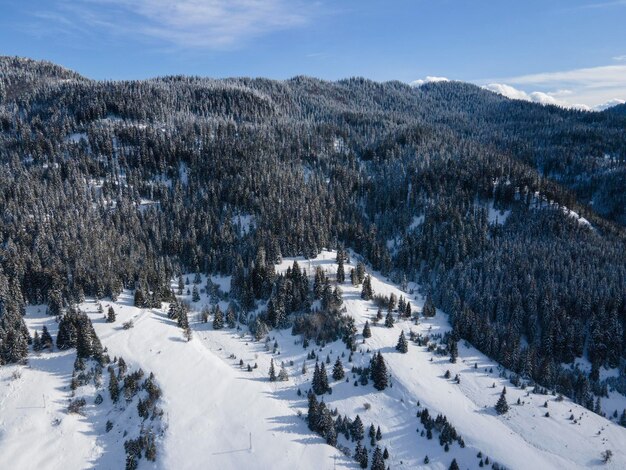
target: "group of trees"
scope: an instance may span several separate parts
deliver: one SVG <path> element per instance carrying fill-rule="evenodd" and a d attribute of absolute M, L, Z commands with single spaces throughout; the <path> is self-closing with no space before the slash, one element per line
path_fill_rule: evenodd
<path fill-rule="evenodd" d="M 124 288 L 136 289 L 135 304 L 150 307 L 171 300 L 170 280 L 183 272 L 232 274 L 232 293 L 244 312 L 252 311 L 258 299 L 271 300 L 268 315 L 253 320 L 255 331 L 291 325 L 294 332 L 323 341 L 354 337 L 350 323 L 341 314 L 340 291 L 318 282 L 322 310 L 310 313 L 302 269 L 277 277 L 273 265 L 287 255 L 315 256 L 323 247 L 350 246 L 374 267 L 397 281 L 420 280 L 432 295 L 423 314 L 434 315 L 435 305 L 450 314 L 457 334 L 516 372 L 573 396 L 600 389 L 598 368 L 620 365 L 625 357 L 626 258 L 624 167 L 626 163 L 625 117 L 618 113 L 589 113 L 509 100 L 465 83 L 437 83 L 415 88 L 396 82 L 380 84 L 361 79 L 326 82 L 300 76 L 283 82 L 247 79 L 215 80 L 179 77 L 127 82 L 97 82 L 48 63 L 0 58 L 0 358 L 4 363 L 23 360 L 30 339 L 21 318 L 25 303 L 46 303 L 51 314 L 59 315 L 86 295 L 116 298 Z M 594 367 L 585 384 L 559 367 L 586 352 Z M 349 279 L 371 297 L 363 266 L 358 264 Z M 511 211 L 503 226 L 488 217 L 491 207 Z M 346 276 L 344 251 L 336 272 L 339 285 Z M 564 206 L 587 218 L 591 227 L 564 211 Z"/>

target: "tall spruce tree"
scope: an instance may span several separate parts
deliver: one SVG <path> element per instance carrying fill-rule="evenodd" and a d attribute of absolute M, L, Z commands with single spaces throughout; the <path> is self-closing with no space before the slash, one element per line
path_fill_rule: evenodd
<path fill-rule="evenodd" d="M 408 351 L 408 343 L 404 334 L 404 331 L 401 331 L 396 347 L 397 348 L 395 349 L 401 353 L 407 353 Z"/>
<path fill-rule="evenodd" d="M 506 392 L 504 388 L 495 406 L 495 408 L 497 413 L 500 415 L 506 414 L 508 412 L 509 408 L 506 398 Z"/>

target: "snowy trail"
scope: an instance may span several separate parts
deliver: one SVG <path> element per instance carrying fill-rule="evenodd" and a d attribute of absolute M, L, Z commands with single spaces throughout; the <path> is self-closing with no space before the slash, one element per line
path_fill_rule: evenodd
<path fill-rule="evenodd" d="M 203 332 L 195 332 L 196 338 L 189 343 L 183 340 L 180 329 L 162 311 L 140 310 L 130 306 L 130 298 L 121 297 L 121 302 L 127 305 L 117 308 L 118 324 L 134 317 L 134 328 L 126 330 L 108 325 L 94 317 L 94 326 L 111 355 L 122 355 L 129 363 L 153 372 L 163 391 L 163 407 L 166 412 L 167 432 L 161 456 L 157 461 L 157 467 L 182 469 L 203 468 L 237 469 L 247 465 L 253 468 L 291 469 L 296 468 L 309 469 L 332 468 L 335 454 L 340 461 L 339 452 L 323 443 L 322 439 L 311 434 L 303 420 L 298 417 L 287 401 L 274 399 L 274 391 L 265 377 L 266 369 L 260 369 L 251 375 L 226 362 L 226 353 L 217 346 L 211 351 L 198 338 Z M 253 438 L 250 450 L 250 434 Z"/>

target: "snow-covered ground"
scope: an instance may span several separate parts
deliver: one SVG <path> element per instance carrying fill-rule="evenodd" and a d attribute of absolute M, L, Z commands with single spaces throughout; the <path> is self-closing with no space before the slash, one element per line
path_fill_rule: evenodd
<path fill-rule="evenodd" d="M 105 323 L 93 300 L 80 307 L 89 314 L 100 339 L 111 357 L 123 355 L 131 370 L 138 367 L 154 372 L 163 393 L 161 401 L 167 427 L 155 465 L 140 460 L 140 468 L 298 469 L 357 468 L 357 464 L 308 430 L 304 417 L 307 411 L 306 391 L 310 388 L 314 363 L 306 357 L 313 349 L 321 361 L 330 358 L 329 375 L 337 356 L 341 356 L 349 381 L 331 382 L 332 394 L 323 395 L 327 406 L 354 419 L 358 413 L 367 430 L 371 422 L 382 429 L 382 440 L 377 444 L 390 450 L 390 468 L 447 468 L 454 457 L 462 468 L 478 468 L 477 452 L 510 468 L 567 469 L 595 467 L 626 468 L 625 429 L 565 399 L 560 403 L 551 395 L 535 395 L 500 378 L 498 365 L 471 347 L 459 342 L 459 357 L 455 364 L 410 341 L 407 355 L 394 350 L 400 331 L 437 335 L 450 329 L 445 316 L 440 312 L 432 319 L 421 318 L 418 326 L 409 321 L 398 321 L 393 328 L 372 324 L 372 337 L 363 341 L 361 334 L 364 323 L 376 315 L 375 305 L 360 298 L 360 289 L 347 282 L 341 285 L 346 313 L 356 318 L 358 347 L 351 364 L 342 341 L 304 349 L 300 338 L 290 335 L 290 330 L 270 331 L 270 343 L 254 341 L 245 328 L 213 330 L 210 322 L 200 323 L 197 314 L 210 300 L 203 291 L 200 302 L 192 303 L 190 296 L 181 296 L 192 305 L 193 340 L 187 343 L 175 322 L 167 317 L 167 304 L 161 309 L 140 309 L 132 306 L 132 293 L 125 291 L 116 302 L 102 302 L 103 306 L 113 305 L 118 316 L 114 324 Z M 123 457 L 123 450 L 114 436 L 103 436 L 102 419 L 97 413 L 88 412 L 85 417 L 65 413 L 75 351 L 31 354 L 28 366 L 0 367 L 0 468 L 121 468 L 113 464 Z M 419 434 L 423 427 L 415 414 L 426 406 L 433 417 L 442 412 L 465 440 L 465 449 L 454 443 L 447 452 L 439 445 L 437 432 L 431 441 Z M 390 373 L 392 386 L 379 393 L 371 384 L 355 386 L 351 366 L 367 365 L 371 352 L 382 351 Z M 413 311 L 422 309 L 423 299 L 417 294 L 407 294 L 375 272 L 371 280 L 375 293 L 403 295 L 411 301 Z M 297 259 L 310 276 L 319 264 L 333 280 L 336 270 L 335 252 L 324 252 L 314 260 Z M 55 321 L 30 308 L 26 319 L 30 329 L 40 329 L 45 321 L 54 337 Z M 291 378 L 286 382 L 269 382 L 268 371 L 272 357 L 278 367 L 284 362 Z M 495 414 L 494 406 L 505 384 L 510 411 L 502 417 Z M 612 449 L 614 459 L 606 466 L 599 460 L 602 450 Z M 212 278 L 225 291 L 229 286 L 228 279 Z M 122 330 L 121 323 L 133 318 L 134 328 Z M 276 269 L 283 271 L 294 262 L 287 258 Z M 355 447 L 341 436 L 338 444 L 350 448 Z M 353 254 L 347 273 L 355 266 L 357 257 Z M 21 370 L 21 378 L 11 379 L 14 370 Z M 307 374 L 301 373 L 304 360 L 307 364 Z M 452 379 L 457 373 L 461 378 L 459 385 Z M 259 366 L 247 372 L 247 364 Z M 447 369 L 452 378 L 443 378 Z M 207 285 L 205 276 L 199 287 Z M 426 454 L 431 462 L 423 464 Z"/>

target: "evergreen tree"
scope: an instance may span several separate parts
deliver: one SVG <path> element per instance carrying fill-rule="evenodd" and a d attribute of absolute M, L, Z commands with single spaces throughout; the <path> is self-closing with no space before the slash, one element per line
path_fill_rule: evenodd
<path fill-rule="evenodd" d="M 213 329 L 218 330 L 223 328 L 224 326 L 224 317 L 222 312 L 219 306 L 219 304 L 217 304 L 214 309 Z"/>
<path fill-rule="evenodd" d="M 231 329 L 236 327 L 236 314 L 234 306 L 230 304 L 227 310 L 226 317 L 226 322 L 229 328 L 231 328 Z"/>
<path fill-rule="evenodd" d="M 449 467 L 449 470 L 460 470 L 458 465 L 456 459 L 453 459 Z"/>
<path fill-rule="evenodd" d="M 383 454 L 379 446 L 376 446 L 372 456 L 371 470 L 385 470 L 385 465 L 384 461 Z"/>
<path fill-rule="evenodd" d="M 41 351 L 42 347 L 41 340 L 39 335 L 37 331 L 36 330 L 33 339 L 33 349 L 36 353 L 37 352 Z"/>
<path fill-rule="evenodd" d="M 338 259 L 338 265 L 336 277 L 337 281 L 337 283 L 341 284 L 345 282 L 345 274 L 343 257 L 342 257 Z"/>
<path fill-rule="evenodd" d="M 119 382 L 117 377 L 114 372 L 112 368 L 110 368 L 109 371 L 110 372 L 109 389 L 111 400 L 115 403 L 118 401 L 120 393 Z"/>
<path fill-rule="evenodd" d="M 385 327 L 390 328 L 392 328 L 394 325 L 394 320 L 393 316 L 391 312 L 387 312 L 385 319 Z"/>
<path fill-rule="evenodd" d="M 423 315 L 426 317 L 434 317 L 436 313 L 436 310 L 430 294 L 428 294 L 423 309 Z"/>
<path fill-rule="evenodd" d="M 401 331 L 401 333 L 399 337 L 398 342 L 396 346 L 396 350 L 402 353 L 407 353 L 408 351 L 408 343 L 406 339 L 403 331 Z"/>
<path fill-rule="evenodd" d="M 277 380 L 277 378 L 275 370 L 273 358 L 272 358 L 270 363 L 269 374 L 269 379 L 272 383 L 273 382 Z"/>
<path fill-rule="evenodd" d="M 357 264 L 356 271 L 357 284 L 360 284 L 364 282 L 365 276 L 366 275 L 365 266 L 362 262 L 358 262 Z"/>
<path fill-rule="evenodd" d="M 369 275 L 367 275 L 363 281 L 362 291 L 361 294 L 361 298 L 368 301 L 372 299 L 373 297 L 373 290 L 371 284 L 371 279 Z"/>
<path fill-rule="evenodd" d="M 288 373 L 284 364 L 283 362 L 281 365 L 281 368 L 278 375 L 278 380 L 281 381 L 288 381 L 289 377 Z"/>
<path fill-rule="evenodd" d="M 195 286 L 194 284 L 192 291 L 192 300 L 193 302 L 197 302 L 200 301 L 200 296 L 199 291 L 196 284 Z"/>
<path fill-rule="evenodd" d="M 366 322 L 363 328 L 362 334 L 364 338 L 370 338 L 371 336 L 371 331 L 369 323 L 370 322 L 366 320 Z"/>
<path fill-rule="evenodd" d="M 376 389 L 380 391 L 384 390 L 388 384 L 387 370 L 385 362 L 382 355 L 379 351 L 374 357 L 371 363 L 371 378 L 373 382 Z"/>
<path fill-rule="evenodd" d="M 52 350 L 53 346 L 53 341 L 51 336 L 46 326 L 44 325 L 42 330 L 41 341 L 42 349 L 48 349 Z"/>
<path fill-rule="evenodd" d="M 352 441 L 358 442 L 362 440 L 364 436 L 364 426 L 361 419 L 359 415 L 357 415 L 352 423 L 350 427 L 350 434 Z"/>
<path fill-rule="evenodd" d="M 342 380 L 345 376 L 343 365 L 339 357 L 337 357 L 336 361 L 333 368 L 332 376 L 334 380 Z"/>
<path fill-rule="evenodd" d="M 358 278 L 358 277 L 355 270 L 353 269 L 352 268 L 350 272 L 350 276 L 351 284 L 354 286 L 358 286 L 359 283 Z"/>
<path fill-rule="evenodd" d="M 506 398 L 506 393 L 504 388 L 501 394 L 495 407 L 497 413 L 500 415 L 506 414 L 508 412 L 509 408 Z"/>
<path fill-rule="evenodd" d="M 107 315 L 106 321 L 107 323 L 111 323 L 115 322 L 116 318 L 116 315 L 114 310 L 112 306 L 110 306 L 108 310 Z"/>
<path fill-rule="evenodd" d="M 355 461 L 359 463 L 361 469 L 366 469 L 368 465 L 368 456 L 367 449 L 363 447 L 359 441 L 356 445 L 355 449 L 354 456 Z"/>
<path fill-rule="evenodd" d="M 451 337 L 448 341 L 448 347 L 450 355 L 450 362 L 452 363 L 456 363 L 458 355 L 458 346 L 456 341 L 452 338 Z"/>

